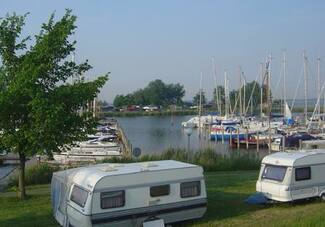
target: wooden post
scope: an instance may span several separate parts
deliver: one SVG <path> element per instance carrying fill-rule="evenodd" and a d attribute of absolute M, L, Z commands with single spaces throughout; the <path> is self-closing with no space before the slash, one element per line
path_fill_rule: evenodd
<path fill-rule="evenodd" d="M 222 136 L 221 141 L 223 145 L 225 142 L 225 137 L 224 139 L 225 134 L 225 130 L 226 129 L 222 128 Z"/>
<path fill-rule="evenodd" d="M 239 128 L 237 130 L 237 149 L 241 148 L 240 147 L 240 141 Z"/>
<path fill-rule="evenodd" d="M 232 130 L 230 128 L 230 136 L 229 140 L 230 148 L 232 147 Z"/>
<path fill-rule="evenodd" d="M 259 131 L 257 131 L 257 152 L 259 152 Z"/>
<path fill-rule="evenodd" d="M 300 138 L 299 143 L 299 150 L 303 149 L 302 148 L 302 140 Z"/>
<path fill-rule="evenodd" d="M 248 130 L 246 127 L 246 149 L 249 149 L 248 138 Z"/>
<path fill-rule="evenodd" d="M 269 141 L 269 153 L 271 153 L 271 130 L 269 127 L 269 136 L 268 141 L 269 139 L 268 143 Z"/>

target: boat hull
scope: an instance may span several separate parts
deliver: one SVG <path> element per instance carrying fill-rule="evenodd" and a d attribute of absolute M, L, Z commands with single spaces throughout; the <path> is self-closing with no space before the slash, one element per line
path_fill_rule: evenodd
<path fill-rule="evenodd" d="M 253 133 L 249 133 L 247 134 L 243 133 L 237 134 L 236 133 L 232 134 L 225 133 L 223 134 L 212 134 L 210 135 L 210 139 L 214 141 L 215 140 L 222 140 L 229 141 L 230 139 L 230 138 L 234 139 L 245 140 L 246 138 L 246 134 L 249 138 L 252 134 L 253 136 Z"/>

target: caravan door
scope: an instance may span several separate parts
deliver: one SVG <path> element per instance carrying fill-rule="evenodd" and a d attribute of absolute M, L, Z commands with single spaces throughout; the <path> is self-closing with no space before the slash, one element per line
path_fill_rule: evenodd
<path fill-rule="evenodd" d="M 293 172 L 292 181 L 293 183 L 291 189 L 291 195 L 293 200 L 296 200 L 308 198 L 312 197 L 318 194 L 318 188 L 312 184 L 312 178 L 311 167 L 296 167 Z"/>

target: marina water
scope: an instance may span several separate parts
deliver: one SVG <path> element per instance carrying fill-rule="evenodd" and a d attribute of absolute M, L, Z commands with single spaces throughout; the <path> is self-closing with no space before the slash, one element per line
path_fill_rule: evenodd
<path fill-rule="evenodd" d="M 141 116 L 139 117 L 120 117 L 116 118 L 130 141 L 133 147 L 139 147 L 142 151 L 143 154 L 149 154 L 160 153 L 169 148 L 187 148 L 188 137 L 181 125 L 181 123 L 188 120 L 194 116 Z M 194 129 L 190 137 L 190 149 L 195 151 L 200 149 L 211 148 L 221 154 L 227 154 L 238 150 L 235 147 L 231 149 L 227 141 L 223 144 L 219 141 L 210 141 L 210 136 L 208 131 L 201 133 L 201 137 L 199 137 L 198 129 Z M 259 155 L 264 156 L 269 153 L 267 149 L 260 149 Z M 256 149 L 251 149 L 247 150 L 240 147 L 240 152 L 256 152 Z"/>

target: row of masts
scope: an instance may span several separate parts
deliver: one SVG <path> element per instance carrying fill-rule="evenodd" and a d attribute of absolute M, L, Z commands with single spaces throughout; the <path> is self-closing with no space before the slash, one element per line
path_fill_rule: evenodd
<path fill-rule="evenodd" d="M 98 98 L 96 97 L 94 97 L 94 99 L 88 102 L 87 103 L 85 107 L 81 107 L 78 112 L 80 113 L 78 114 L 82 114 L 85 112 L 91 112 L 94 118 L 97 117 L 98 117 L 100 106 L 99 108 L 98 102 Z M 72 84 L 76 82 L 81 80 L 81 78 L 79 75 L 75 75 L 75 74 L 69 79 L 71 80 L 67 82 Z M 72 52 L 71 58 L 71 62 L 76 63 L 76 59 L 75 52 Z"/>
<path fill-rule="evenodd" d="M 266 116 L 270 117 L 272 110 L 271 80 L 271 62 L 273 56 L 269 55 L 266 60 L 266 64 L 260 63 L 259 72 L 261 80 L 260 93 L 260 115 L 261 117 L 265 116 L 263 111 L 266 111 Z M 240 117 L 246 116 L 249 106 L 245 106 L 247 104 L 251 106 L 251 113 L 253 108 L 253 102 L 251 99 L 249 103 L 246 103 L 246 79 L 243 70 L 239 65 L 238 69 L 239 81 L 240 81 L 238 98 L 236 96 L 236 107 L 238 99 L 239 101 L 239 113 Z M 303 51 L 303 65 L 304 87 L 304 119 L 307 125 L 308 119 L 308 59 L 306 55 L 306 51 Z M 224 93 L 225 105 L 224 110 L 225 116 L 227 119 L 232 111 L 233 114 L 232 108 L 230 104 L 228 72 L 225 69 L 224 74 Z M 217 76 L 215 63 L 215 59 L 212 57 L 212 68 L 215 86 L 215 99 L 217 111 L 222 114 L 221 95 L 219 89 L 217 81 Z M 283 106 L 287 103 L 286 87 L 287 69 L 287 61 L 286 50 L 283 50 L 282 70 L 283 82 L 283 91 L 282 98 Z M 317 58 L 317 96 L 319 99 L 321 95 L 320 62 L 320 58 Z M 202 79 L 203 75 L 201 71 L 200 86 L 200 98 L 198 110 L 200 117 L 202 114 Z M 266 89 L 266 106 L 264 106 L 264 101 L 263 97 L 264 89 Z M 317 113 L 320 115 L 321 111 L 320 103 L 317 107 Z M 323 111 L 325 114 L 325 91 L 324 94 L 324 100 Z M 285 107 L 283 107 L 283 112 L 285 111 Z M 236 108 L 235 106 L 233 110 Z"/>

